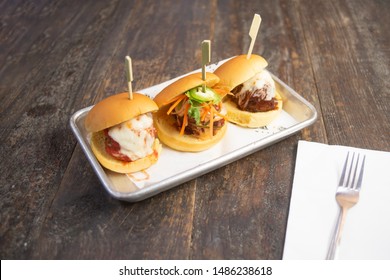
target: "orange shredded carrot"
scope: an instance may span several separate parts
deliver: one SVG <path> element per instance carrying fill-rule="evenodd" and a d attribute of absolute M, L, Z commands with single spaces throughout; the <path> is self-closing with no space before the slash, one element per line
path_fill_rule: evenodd
<path fill-rule="evenodd" d="M 180 102 L 181 101 L 187 96 L 183 94 L 184 95 L 179 96 L 176 101 L 177 102 L 174 102 L 172 106 L 168 109 L 167 114 L 168 116 L 173 110 Z"/>
<path fill-rule="evenodd" d="M 210 110 L 210 137 L 213 137 L 213 130 L 214 114 L 214 110 Z M 212 105 L 211 107 L 213 108 Z"/>
<path fill-rule="evenodd" d="M 184 136 L 184 132 L 185 128 L 188 124 L 188 112 L 190 105 L 188 104 L 186 104 L 185 112 L 184 113 L 182 126 L 180 132 L 181 137 L 183 134 Z"/>
<path fill-rule="evenodd" d="M 179 95 L 173 98 L 173 100 L 172 98 L 170 102 L 173 102 L 180 98 L 183 98 L 181 97 L 185 94 L 180 94 L 182 95 Z"/>
<path fill-rule="evenodd" d="M 203 109 L 201 117 L 201 121 L 204 121 L 206 117 L 209 112 L 209 107 L 204 105 L 203 104 Z"/>

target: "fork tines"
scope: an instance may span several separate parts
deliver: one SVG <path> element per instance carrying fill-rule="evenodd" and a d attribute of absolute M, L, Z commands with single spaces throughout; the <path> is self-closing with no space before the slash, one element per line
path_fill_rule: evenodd
<path fill-rule="evenodd" d="M 354 189 L 359 190 L 360 190 L 361 186 L 363 173 L 364 169 L 365 159 L 365 155 L 363 155 L 363 159 L 361 161 L 360 157 L 361 157 L 359 153 L 352 152 L 352 157 L 350 160 L 350 152 L 348 152 L 344 165 L 342 173 L 339 184 L 339 186 L 343 186 Z M 360 171 L 358 178 L 355 183 L 355 179 L 358 171 L 359 169 Z M 357 153 L 357 158 L 356 156 Z"/>

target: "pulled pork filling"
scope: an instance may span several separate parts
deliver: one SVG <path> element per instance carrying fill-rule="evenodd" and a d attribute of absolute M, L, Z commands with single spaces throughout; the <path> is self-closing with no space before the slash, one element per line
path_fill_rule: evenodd
<path fill-rule="evenodd" d="M 231 98 L 237 105 L 239 109 L 246 111 L 253 112 L 264 112 L 273 110 L 277 108 L 278 102 L 275 98 L 275 85 L 273 80 L 270 74 L 266 71 L 262 71 L 249 80 L 237 86 L 231 91 L 235 96 Z"/>
<path fill-rule="evenodd" d="M 225 123 L 225 116 L 226 112 L 222 104 L 222 97 L 216 90 L 206 87 L 199 86 L 191 89 L 182 94 L 175 97 L 171 102 L 171 104 L 167 110 L 167 115 L 171 115 L 175 121 L 174 125 L 177 127 L 180 135 L 192 135 L 198 138 L 210 138 L 217 134 L 218 130 L 222 128 Z"/>
<path fill-rule="evenodd" d="M 210 117 L 208 116 L 203 120 L 198 123 L 194 117 L 188 116 L 188 119 L 186 127 L 185 125 L 184 133 L 188 135 L 194 135 L 199 136 L 207 132 L 205 130 L 210 128 Z M 214 118 L 213 125 L 213 135 L 217 135 L 216 134 L 221 127 L 225 124 L 225 119 L 217 116 Z M 179 131 L 180 129 L 183 125 L 184 116 L 179 114 L 175 114 L 176 124 Z M 221 110 L 220 106 L 217 105 L 213 105 L 216 111 L 220 111 Z"/>

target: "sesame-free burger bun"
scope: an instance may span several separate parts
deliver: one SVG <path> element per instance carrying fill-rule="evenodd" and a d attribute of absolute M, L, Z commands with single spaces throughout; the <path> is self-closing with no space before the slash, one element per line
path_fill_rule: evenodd
<path fill-rule="evenodd" d="M 85 127 L 88 132 L 95 132 L 103 130 L 146 113 L 157 111 L 158 107 L 154 101 L 145 95 L 138 93 L 133 93 L 133 99 L 129 100 L 129 93 L 125 92 L 124 93 L 116 94 L 104 99 L 98 103 L 91 109 L 86 117 L 85 123 Z"/>
<path fill-rule="evenodd" d="M 85 127 L 87 131 L 91 133 L 90 145 L 93 153 L 102 166 L 115 172 L 122 173 L 131 173 L 146 169 L 157 161 L 161 152 L 162 146 L 157 138 L 155 140 L 152 148 L 154 152 L 143 158 L 133 161 L 123 161 L 115 158 L 106 151 L 105 136 L 104 130 L 108 128 L 129 120 L 146 113 L 157 111 L 158 107 L 154 101 L 145 95 L 137 93 L 133 93 L 133 99 L 129 100 L 129 94 L 126 92 L 111 96 L 97 103 L 89 112 L 85 120 Z"/>
<path fill-rule="evenodd" d="M 211 133 L 209 128 L 204 128 L 202 135 L 189 135 L 185 134 L 181 135 L 173 116 L 167 114 L 168 109 L 175 99 L 175 98 L 191 89 L 198 87 L 204 84 L 208 87 L 211 88 L 220 81 L 219 79 L 215 74 L 207 72 L 206 75 L 206 81 L 202 81 L 202 73 L 196 73 L 190 74 L 180 78 L 163 89 L 154 99 L 160 109 L 154 115 L 154 123 L 157 130 L 157 134 L 160 141 L 173 149 L 180 151 L 193 152 L 197 152 L 205 150 L 214 145 L 222 139 L 226 131 L 226 123 L 220 128 L 216 132 L 213 136 L 210 136 Z"/>
<path fill-rule="evenodd" d="M 268 64 L 266 60 L 262 57 L 258 55 L 252 54 L 248 60 L 246 55 L 240 55 L 232 58 L 225 62 L 214 71 L 214 74 L 218 76 L 220 80 L 217 86 L 220 85 L 227 86 L 231 90 L 240 84 L 248 80 L 265 69 Z"/>
<path fill-rule="evenodd" d="M 267 125 L 272 121 L 281 113 L 282 107 L 283 102 L 281 97 L 277 91 L 275 97 L 278 101 L 278 105 L 276 109 L 264 112 L 251 112 L 240 110 L 237 106 L 237 104 L 230 100 L 224 101 L 224 105 L 227 111 L 226 118 L 227 116 L 228 121 L 239 125 L 243 127 L 254 128 L 263 127 Z"/>
<path fill-rule="evenodd" d="M 163 89 L 154 99 L 158 106 L 160 108 L 171 103 L 174 98 L 183 93 L 193 88 L 206 84 L 207 87 L 212 87 L 220 81 L 219 77 L 212 73 L 206 71 L 206 81 L 202 81 L 202 74 L 201 72 L 195 73 L 187 75 L 177 80 Z"/>
<path fill-rule="evenodd" d="M 239 85 L 249 80 L 256 75 L 264 71 L 268 64 L 264 58 L 258 55 L 252 54 L 248 60 L 246 55 L 239 55 L 227 61 L 217 68 L 214 72 L 220 79 L 220 81 L 216 87 L 222 87 L 231 91 Z M 278 116 L 282 110 L 283 102 L 281 97 L 275 88 L 275 98 L 277 101 L 277 105 L 275 109 L 262 112 L 251 112 L 239 109 L 230 96 L 224 100 L 224 105 L 227 111 L 226 117 L 229 122 L 237 124 L 244 127 L 255 128 L 266 126 Z M 267 72 L 269 79 L 273 79 Z"/>
<path fill-rule="evenodd" d="M 146 169 L 152 165 L 157 162 L 158 159 L 161 152 L 162 146 L 157 138 L 155 140 L 153 144 L 153 153 L 143 158 L 134 161 L 128 162 L 119 160 L 113 157 L 106 152 L 105 145 L 105 137 L 103 131 L 98 131 L 100 132 L 93 133 L 91 139 L 91 148 L 95 156 L 102 166 L 108 169 L 118 173 L 131 173 Z"/>

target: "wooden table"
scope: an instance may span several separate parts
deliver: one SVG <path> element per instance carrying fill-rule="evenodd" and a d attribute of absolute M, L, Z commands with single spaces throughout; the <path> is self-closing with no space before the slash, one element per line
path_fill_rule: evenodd
<path fill-rule="evenodd" d="M 264 1 L 129 1 L 121 0 L 105 1 L 47 0 L 35 1 L 1 0 L 0 5 L 0 113 L 1 119 L 0 208 L 0 259 L 282 259 L 298 140 L 304 140 L 390 151 L 390 78 L 390 19 L 390 2 L 369 0 L 311 1 L 298 0 Z M 314 105 L 320 115 L 315 124 L 284 140 L 244 158 L 144 201 L 136 203 L 127 203 L 111 198 L 102 187 L 69 127 L 70 116 L 75 112 L 115 93 L 126 90 L 124 70 L 124 56 L 132 55 L 134 78 L 133 88 L 137 90 L 157 84 L 200 67 L 200 42 L 208 38 L 212 43 L 212 62 L 246 52 L 251 41 L 247 35 L 254 13 L 261 13 L 262 23 L 253 52 L 263 55 L 269 63 L 269 69 Z"/>

